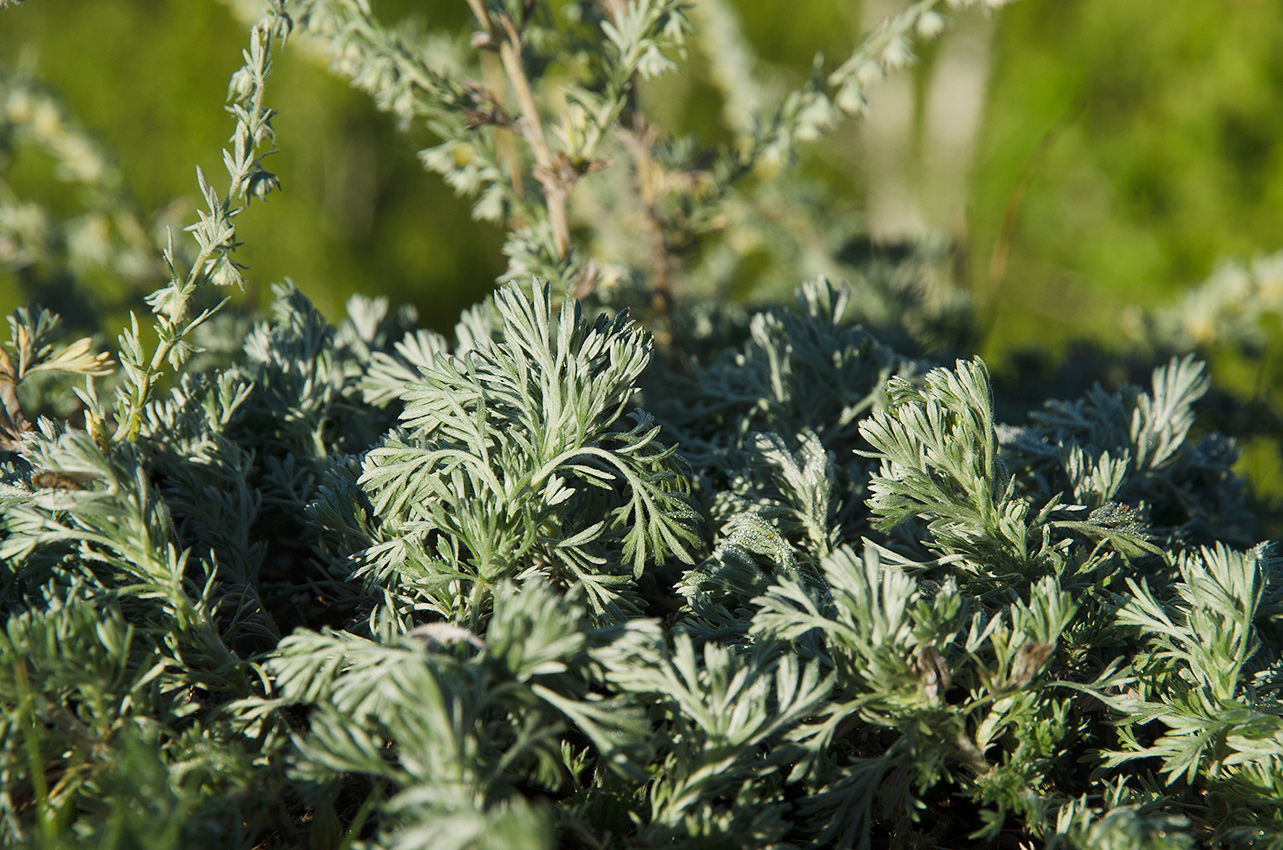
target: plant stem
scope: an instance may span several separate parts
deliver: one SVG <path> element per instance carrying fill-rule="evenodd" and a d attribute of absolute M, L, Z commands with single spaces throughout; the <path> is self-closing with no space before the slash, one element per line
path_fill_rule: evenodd
<path fill-rule="evenodd" d="M 508 38 L 499 44 L 499 51 L 503 66 L 515 93 L 524 119 L 523 134 L 531 146 L 537 165 L 535 176 L 543 187 L 558 257 L 563 260 L 569 255 L 570 237 L 567 210 L 567 184 L 548 145 L 542 121 L 520 57 L 521 41 L 519 34 L 509 19 L 504 18 L 502 22 Z"/>
<path fill-rule="evenodd" d="M 23 412 L 17 392 L 18 377 L 7 352 L 0 348 L 0 450 L 9 451 L 17 451 L 21 444 L 21 434 L 30 429 L 30 425 Z"/>

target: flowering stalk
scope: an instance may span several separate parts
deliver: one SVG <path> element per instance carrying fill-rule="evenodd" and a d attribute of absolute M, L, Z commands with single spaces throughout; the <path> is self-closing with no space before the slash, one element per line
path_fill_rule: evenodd
<path fill-rule="evenodd" d="M 248 205 L 252 196 L 263 200 L 280 185 L 275 175 L 261 166 L 275 135 L 271 123 L 274 111 L 264 105 L 265 83 L 271 71 L 271 53 L 275 42 L 287 39 L 292 24 L 279 0 L 275 0 L 261 20 L 252 28 L 249 48 L 243 54 L 246 64 L 234 74 L 228 88 L 229 110 L 237 119 L 230 152 L 224 148 L 223 157 L 231 182 L 225 195 L 220 196 L 197 168 L 198 185 L 205 204 L 198 221 L 185 229 L 193 235 L 199 249 L 195 260 L 185 274 L 180 271 L 171 235 L 162 256 L 170 274 L 170 283 L 146 298 L 156 317 L 157 346 L 148 358 L 140 333 L 137 317 L 131 314 L 131 325 L 118 336 L 124 380 L 117 393 L 115 441 L 135 441 L 142 425 L 144 408 L 153 397 L 166 363 L 176 370 L 194 351 L 187 337 L 225 304 L 226 299 L 191 318 L 192 298 L 203 285 L 243 287 L 242 268 L 231 256 L 241 242 L 236 237 L 234 219 L 244 208 L 232 205 L 239 200 Z M 89 408 L 90 430 L 105 435 L 105 416 L 96 403 L 96 394 L 90 389 L 80 395 Z"/>

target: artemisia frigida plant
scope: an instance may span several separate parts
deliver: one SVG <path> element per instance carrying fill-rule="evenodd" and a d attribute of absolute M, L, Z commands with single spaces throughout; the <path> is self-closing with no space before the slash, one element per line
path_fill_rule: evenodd
<path fill-rule="evenodd" d="M 11 267 L 81 269 L 95 256 L 169 281 L 150 297 L 152 334 L 133 318 L 109 357 L 90 338 L 64 343 L 58 318 L 36 307 L 15 312 L 1 361 L 0 608 L 0 845 L 44 847 L 577 848 L 1283 846 L 1279 556 L 1261 534 L 1228 437 L 1198 428 L 1194 408 L 1210 387 L 1204 365 L 1176 355 L 1140 383 L 1044 403 L 1019 422 L 1000 423 L 985 363 L 952 349 L 966 311 L 902 267 L 847 269 L 853 283 L 803 282 L 795 302 L 733 308 L 713 298 L 735 228 L 774 234 L 781 256 L 838 262 L 754 216 L 764 194 L 781 203 L 793 148 L 862 109 L 861 89 L 975 2 L 917 2 L 869 36 L 849 59 L 763 106 L 729 7 L 713 0 L 549 3 L 471 0 L 475 33 L 422 39 L 380 23 L 363 0 L 274 0 L 256 25 L 227 97 L 233 118 L 225 190 L 199 175 L 204 207 L 188 233 L 153 251 L 112 161 L 43 86 L 13 75 L 3 81 L 3 145 L 38 145 L 88 190 L 88 210 L 70 220 L 3 189 L 0 244 Z M 240 282 L 238 215 L 277 186 L 263 162 L 274 139 L 265 88 L 274 50 L 290 39 L 320 42 L 341 72 L 407 124 L 425 122 L 440 141 L 421 158 L 509 232 L 509 269 L 494 296 L 462 315 L 452 341 L 417 327 L 414 313 L 358 296 L 335 326 L 292 283 L 277 284 L 270 314 L 242 326 L 207 294 Z M 708 42 L 724 85 L 733 142 L 713 151 L 647 122 L 638 88 Z M 85 224 L 106 221 L 100 245 L 86 247 Z"/>

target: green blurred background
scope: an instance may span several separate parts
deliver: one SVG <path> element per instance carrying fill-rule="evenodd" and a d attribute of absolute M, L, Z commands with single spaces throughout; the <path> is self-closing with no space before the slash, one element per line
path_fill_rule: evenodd
<path fill-rule="evenodd" d="M 967 191 L 957 283 L 974 291 L 994 330 L 982 353 L 998 360 L 1015 346 L 1057 347 L 1077 336 L 1111 339 L 1125 306 L 1167 304 L 1226 257 L 1245 258 L 1283 248 L 1283 6 L 1272 0 L 1023 0 L 998 14 L 991 43 L 992 70 Z M 253 302 L 264 299 L 266 284 L 289 275 L 333 319 L 354 290 L 416 304 L 426 324 L 445 329 L 503 270 L 500 230 L 471 220 L 467 205 L 417 164 L 413 153 L 429 140 L 419 132 L 403 133 L 313 56 L 292 48 L 279 58 L 269 92 L 281 151 L 269 161 L 285 190 L 239 219 Z M 31 0 L 0 13 L 0 63 L 27 68 L 60 89 L 72 109 L 115 153 L 143 211 L 195 195 L 194 163 L 223 185 L 219 150 L 233 123 L 221 110 L 228 77 L 239 64 L 247 28 L 227 4 L 210 0 Z M 856 4 L 836 0 L 735 0 L 746 34 L 767 62 L 799 81 L 817 49 L 837 58 L 849 52 L 862 28 Z M 857 200 L 866 189 L 854 127 L 845 127 L 805 158 L 804 166 Z M 414 14 L 429 25 L 464 33 L 469 19 L 464 1 L 377 3 L 388 19 Z M 29 155 L 11 169 L 15 189 L 37 195 L 55 190 L 47 169 Z M 0 310 L 24 301 L 13 277 L 0 272 Z M 998 241 L 1010 252 L 1001 283 L 990 278 L 991 256 Z M 103 309 L 124 310 L 129 293 L 113 293 Z"/>

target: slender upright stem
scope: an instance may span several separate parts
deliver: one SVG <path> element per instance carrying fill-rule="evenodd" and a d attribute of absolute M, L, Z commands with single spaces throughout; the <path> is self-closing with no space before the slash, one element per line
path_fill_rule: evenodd
<path fill-rule="evenodd" d="M 506 73 L 516 95 L 524 121 L 523 134 L 531 146 L 537 165 L 535 174 L 544 191 L 558 256 L 563 259 L 569 255 L 570 237 L 567 210 L 567 185 L 548 144 L 542 121 L 520 57 L 521 43 L 520 37 L 511 21 L 505 18 L 502 22 L 508 38 L 499 45 L 500 56 Z"/>
<path fill-rule="evenodd" d="M 634 128 L 631 132 L 621 131 L 620 136 L 633 158 L 639 196 L 646 214 L 654 283 L 651 305 L 661 317 L 663 327 L 656 330 L 656 342 L 664 349 L 671 343 L 672 307 L 671 256 L 664 226 L 658 211 L 660 175 L 653 156 L 653 150 L 656 134 L 653 128 L 648 127 L 640 115 L 634 111 Z"/>

